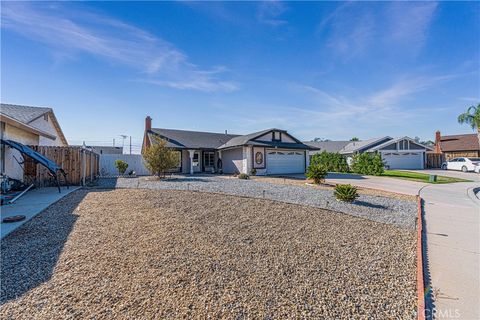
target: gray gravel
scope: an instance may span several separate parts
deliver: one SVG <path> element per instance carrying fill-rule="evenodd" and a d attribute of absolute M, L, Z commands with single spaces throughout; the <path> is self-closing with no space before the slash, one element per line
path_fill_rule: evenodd
<path fill-rule="evenodd" d="M 164 190 L 87 190 L 83 189 L 67 196 L 2 240 L 0 319 L 296 319 L 414 319 L 416 306 L 415 251 L 416 238 L 414 231 L 316 208 L 273 201 L 207 193 Z"/>
<path fill-rule="evenodd" d="M 257 198 L 263 198 L 290 203 L 305 205 L 332 210 L 368 219 L 373 221 L 390 224 L 404 228 L 414 229 L 417 215 L 417 206 L 415 202 L 393 198 L 367 195 L 361 194 L 357 201 L 353 204 L 336 201 L 332 191 L 319 189 L 312 186 L 306 186 L 284 185 L 232 178 L 225 178 L 213 176 L 177 176 L 172 178 L 161 180 L 153 180 L 145 177 L 135 178 L 100 179 L 98 187 L 107 188 L 133 188 L 167 190 L 190 190 L 219 193 Z"/>

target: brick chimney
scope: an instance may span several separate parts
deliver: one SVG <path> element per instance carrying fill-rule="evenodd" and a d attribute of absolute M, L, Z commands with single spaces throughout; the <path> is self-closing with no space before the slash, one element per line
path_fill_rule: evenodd
<path fill-rule="evenodd" d="M 149 116 L 147 116 L 145 120 L 145 131 L 148 131 L 152 129 L 152 125 L 151 127 L 152 122 L 152 118 Z"/>
<path fill-rule="evenodd" d="M 145 130 L 144 134 L 143 147 L 146 148 L 150 147 L 150 141 L 148 135 L 148 130 L 149 132 L 152 128 L 152 118 L 149 116 L 148 115 L 145 119 Z"/>
<path fill-rule="evenodd" d="M 441 133 L 438 129 L 435 134 L 435 147 L 434 152 L 437 153 L 442 153 L 441 148 Z"/>

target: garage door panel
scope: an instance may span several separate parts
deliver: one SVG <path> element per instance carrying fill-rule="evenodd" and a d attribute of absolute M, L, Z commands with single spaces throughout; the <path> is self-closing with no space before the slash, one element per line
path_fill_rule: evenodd
<path fill-rule="evenodd" d="M 405 153 L 396 153 L 388 153 L 382 154 L 382 158 L 383 158 L 387 166 L 391 169 L 423 169 L 423 153 L 419 152 Z"/>
<path fill-rule="evenodd" d="M 305 159 L 304 152 L 287 150 L 282 151 L 274 150 L 267 150 L 267 159 L 266 163 L 267 169 L 267 174 L 280 174 L 301 173 L 305 173 Z"/>

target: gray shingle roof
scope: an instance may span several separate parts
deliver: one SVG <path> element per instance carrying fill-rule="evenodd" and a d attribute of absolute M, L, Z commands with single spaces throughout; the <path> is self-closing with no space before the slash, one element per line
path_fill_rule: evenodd
<path fill-rule="evenodd" d="M 211 149 L 215 149 L 224 144 L 233 138 L 238 137 L 238 135 L 227 134 L 221 133 L 216 133 L 192 131 L 170 129 L 156 128 L 152 128 L 151 133 L 158 135 L 168 141 L 167 147 L 178 148 L 191 148 L 193 149 L 198 148 Z"/>
<path fill-rule="evenodd" d="M 376 145 L 392 139 L 391 137 L 386 136 L 384 137 L 377 138 L 367 139 L 369 140 L 355 141 L 351 142 L 344 147 L 344 148 L 340 150 L 340 153 L 344 154 L 348 154 L 356 152 L 360 152 L 363 151 L 369 147 L 372 147 Z"/>
<path fill-rule="evenodd" d="M 7 104 L 2 103 L 0 110 L 2 114 L 6 115 L 20 122 L 27 124 L 41 116 L 46 113 L 52 111 L 52 108 L 42 107 L 38 107 L 26 106 Z"/>
<path fill-rule="evenodd" d="M 295 143 L 288 143 L 268 141 L 257 141 L 256 138 L 274 130 L 286 133 L 286 130 L 274 129 L 269 129 L 245 135 L 239 135 L 216 133 L 192 131 L 157 128 L 153 128 L 149 133 L 150 139 L 154 134 L 168 140 L 167 147 L 185 149 L 222 149 L 247 145 L 252 145 L 270 147 L 280 147 L 300 149 L 310 149 L 315 148 L 304 144 L 299 141 Z"/>
<path fill-rule="evenodd" d="M 246 144 L 251 140 L 255 138 L 263 135 L 274 129 L 267 129 L 265 130 L 264 130 L 252 133 L 246 135 L 242 135 L 234 137 L 228 141 L 224 144 L 218 147 L 221 149 L 232 147 L 245 145 Z M 280 130 L 276 129 L 279 131 L 283 131 L 284 130 Z"/>
<path fill-rule="evenodd" d="M 329 152 L 338 152 L 344 148 L 344 147 L 350 143 L 350 141 L 311 141 L 307 142 L 303 143 L 305 144 L 312 147 L 319 148 L 319 150 L 314 152 L 320 152 L 324 151 Z"/>

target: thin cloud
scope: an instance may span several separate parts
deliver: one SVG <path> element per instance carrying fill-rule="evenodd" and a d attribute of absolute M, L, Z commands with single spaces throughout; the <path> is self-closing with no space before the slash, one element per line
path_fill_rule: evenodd
<path fill-rule="evenodd" d="M 386 14 L 386 18 L 388 22 L 388 26 L 385 39 L 388 42 L 403 46 L 406 50 L 410 51 L 414 54 L 418 54 L 425 44 L 428 34 L 429 28 L 435 16 L 438 5 L 438 2 L 416 2 L 412 3 L 402 2 L 393 2 L 387 7 Z"/>
<path fill-rule="evenodd" d="M 327 37 L 326 48 L 336 56 L 346 61 L 361 56 L 365 56 L 377 50 L 389 52 L 398 52 L 415 56 L 421 52 L 428 38 L 428 34 L 438 6 L 437 2 L 393 2 L 384 4 L 372 3 L 361 3 L 347 2 L 338 6 L 335 10 L 320 21 L 317 32 L 323 34 Z"/>
<path fill-rule="evenodd" d="M 223 78 L 227 68 L 221 67 L 215 67 L 211 69 L 202 69 L 190 61 L 189 57 L 172 44 L 146 31 L 118 20 L 86 11 L 77 11 L 68 10 L 62 5 L 24 3 L 2 3 L 1 27 L 13 31 L 33 40 L 43 43 L 52 49 L 52 53 L 56 55 L 60 52 L 62 57 L 73 57 L 79 53 L 85 53 L 102 58 L 110 63 L 120 63 L 134 68 L 147 77 L 149 81 L 172 88 L 206 91 L 232 91 L 237 89 L 238 85 Z"/>
<path fill-rule="evenodd" d="M 265 1 L 261 3 L 258 7 L 256 17 L 259 22 L 265 24 L 275 27 L 287 24 L 286 20 L 279 18 L 287 9 L 286 5 L 280 1 L 271 0 L 273 1 Z"/>

